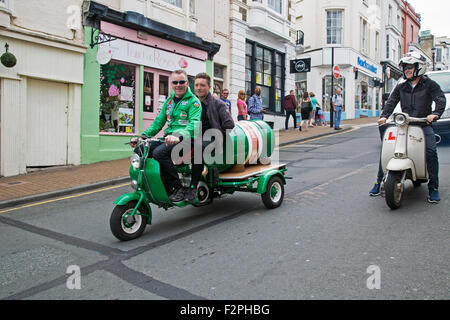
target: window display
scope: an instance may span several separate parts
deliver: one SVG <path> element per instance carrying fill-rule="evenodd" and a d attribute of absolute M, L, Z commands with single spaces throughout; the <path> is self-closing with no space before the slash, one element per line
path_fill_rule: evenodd
<path fill-rule="evenodd" d="M 135 85 L 136 67 L 114 62 L 110 62 L 101 66 L 100 78 L 101 82 L 100 91 L 100 124 L 99 128 L 100 132 L 117 133 L 135 133 Z"/>

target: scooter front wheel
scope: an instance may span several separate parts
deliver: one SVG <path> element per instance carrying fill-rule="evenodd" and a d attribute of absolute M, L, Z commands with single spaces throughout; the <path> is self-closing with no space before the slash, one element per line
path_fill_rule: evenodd
<path fill-rule="evenodd" d="M 393 210 L 398 209 L 401 205 L 402 200 L 403 196 L 403 191 L 402 172 L 398 171 L 390 171 L 387 176 L 385 184 L 385 197 L 387 205 Z"/>
<path fill-rule="evenodd" d="M 114 209 L 111 215 L 110 220 L 110 225 L 111 231 L 115 237 L 121 241 L 127 241 L 135 239 L 141 236 L 144 231 L 147 224 L 148 219 L 147 214 L 142 208 L 142 206 L 139 207 L 135 215 L 131 217 L 131 214 L 136 206 L 137 202 L 136 201 L 132 201 L 124 205 L 117 205 Z"/>

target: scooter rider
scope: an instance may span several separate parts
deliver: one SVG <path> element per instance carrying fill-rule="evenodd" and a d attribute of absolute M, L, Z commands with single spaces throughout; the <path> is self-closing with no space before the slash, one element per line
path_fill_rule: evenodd
<path fill-rule="evenodd" d="M 165 102 L 159 114 L 147 130 L 142 134 L 147 137 L 152 137 L 162 130 L 167 121 L 169 125 L 165 131 L 165 141 L 152 141 L 150 147 L 150 156 L 159 162 L 161 169 L 161 175 L 164 179 L 168 192 L 173 191 L 169 197 L 172 202 L 180 202 L 184 200 L 186 190 L 183 187 L 171 157 L 172 149 L 184 139 L 191 139 L 195 138 L 194 129 L 200 125 L 202 110 L 201 104 L 197 97 L 193 94 L 189 87 L 187 73 L 183 70 L 176 70 L 171 75 L 170 79 L 173 92 Z"/>
<path fill-rule="evenodd" d="M 435 135 L 431 123 L 440 118 L 445 109 L 446 103 L 446 99 L 444 94 L 438 84 L 434 81 L 425 76 L 427 63 L 425 57 L 416 52 L 407 53 L 400 61 L 399 65 L 403 72 L 404 77 L 406 81 L 398 84 L 388 99 L 378 122 L 382 139 L 386 128 L 385 124 L 388 118 L 393 112 L 398 102 L 400 102 L 402 111 L 413 117 L 420 118 L 427 118 L 427 125 L 423 126 L 423 130 L 425 135 L 427 168 L 429 176 L 429 194 L 428 201 L 431 203 L 440 203 L 439 189 L 439 180 L 438 178 L 439 166 Z M 380 184 L 383 178 L 383 172 L 380 161 L 378 173 L 377 182 L 369 193 L 372 197 L 380 194 Z M 431 107 L 433 100 L 436 106 L 433 112 Z"/>

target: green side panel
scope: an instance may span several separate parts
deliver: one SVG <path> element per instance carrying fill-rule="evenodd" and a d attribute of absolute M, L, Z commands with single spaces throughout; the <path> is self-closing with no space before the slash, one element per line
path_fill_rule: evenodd
<path fill-rule="evenodd" d="M 145 181 L 146 189 L 148 188 L 149 193 L 150 193 L 152 198 L 159 202 L 166 203 L 170 202 L 166 191 L 163 183 L 161 179 L 160 165 L 155 159 L 149 158 L 145 166 L 145 174 L 146 180 Z"/>
<path fill-rule="evenodd" d="M 270 170 L 262 175 L 259 179 L 258 182 L 258 186 L 257 193 L 260 194 L 264 194 L 267 190 L 267 186 L 269 181 L 272 176 L 276 175 L 280 176 L 283 182 L 283 184 L 286 184 L 286 180 L 284 176 L 281 171 L 277 170 Z"/>

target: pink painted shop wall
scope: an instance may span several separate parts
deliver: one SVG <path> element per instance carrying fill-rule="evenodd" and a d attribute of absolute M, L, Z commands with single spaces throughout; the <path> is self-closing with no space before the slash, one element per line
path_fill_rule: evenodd
<path fill-rule="evenodd" d="M 101 24 L 101 28 L 102 32 L 113 35 L 113 36 L 138 43 L 160 49 L 190 57 L 204 61 L 207 59 L 207 52 L 170 41 L 155 36 L 149 35 L 147 40 L 144 40 L 137 37 L 137 31 L 132 29 L 127 28 L 102 21 Z"/>

